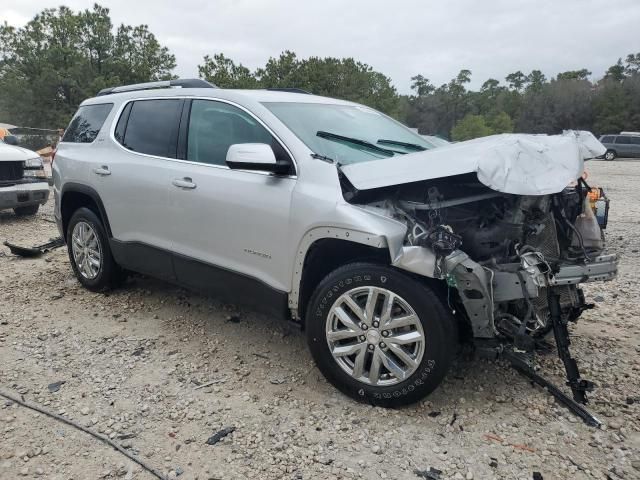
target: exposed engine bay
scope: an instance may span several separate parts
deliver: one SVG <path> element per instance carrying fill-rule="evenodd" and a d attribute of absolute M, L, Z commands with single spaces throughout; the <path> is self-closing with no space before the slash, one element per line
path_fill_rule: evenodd
<path fill-rule="evenodd" d="M 602 215 L 599 223 L 592 200 L 592 189 L 582 180 L 557 194 L 536 196 L 522 196 L 496 192 L 478 182 L 473 173 L 452 177 L 361 192 L 352 195 L 350 201 L 380 208 L 407 224 L 408 231 L 402 253 L 394 262 L 396 266 L 447 282 L 457 295 L 450 297 L 451 307 L 462 306 L 476 338 L 509 337 L 525 347 L 528 337 L 539 337 L 551 331 L 546 291 L 551 287 L 560 295 L 563 319 L 575 321 L 586 306 L 579 282 L 612 279 L 616 270 L 615 257 L 603 255 L 604 244 L 601 226 L 605 227 L 608 202 L 602 191 L 595 202 Z M 420 247 L 418 255 L 412 247 Z"/>
<path fill-rule="evenodd" d="M 475 341 L 489 340 L 518 352 L 533 352 L 537 341 L 553 330 L 577 402 L 586 403 L 585 392 L 591 388 L 590 382 L 580 379 L 576 364 L 568 352 L 568 322 L 577 320 L 581 313 L 592 306 L 586 303 L 579 283 L 613 279 L 617 270 L 617 255 L 605 253 L 603 230 L 606 226 L 609 202 L 602 189 L 592 189 L 584 180 L 579 179 L 559 193 L 543 195 L 517 195 L 497 192 L 479 182 L 474 173 L 362 191 L 348 188 L 348 181 L 343 182 L 344 195 L 348 202 L 382 211 L 407 225 L 407 234 L 401 251 L 392 263 L 397 267 L 446 282 L 448 289 L 447 303 L 452 312 L 468 326 Z"/>

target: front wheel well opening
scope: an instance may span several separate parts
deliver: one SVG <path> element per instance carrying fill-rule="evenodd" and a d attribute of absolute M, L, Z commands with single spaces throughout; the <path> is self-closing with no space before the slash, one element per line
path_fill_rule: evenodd
<path fill-rule="evenodd" d="M 373 263 L 390 265 L 390 256 L 387 248 L 379 248 L 342 239 L 320 239 L 313 243 L 309 248 L 304 261 L 299 293 L 298 314 L 304 325 L 306 307 L 318 284 L 331 272 L 345 264 L 364 261 Z"/>
<path fill-rule="evenodd" d="M 89 195 L 85 193 L 73 191 L 63 193 L 60 206 L 62 225 L 63 231 L 63 235 L 66 239 L 68 225 L 74 213 L 80 208 L 85 207 L 94 212 L 103 223 L 105 230 L 109 231 L 109 228 L 96 201 Z"/>

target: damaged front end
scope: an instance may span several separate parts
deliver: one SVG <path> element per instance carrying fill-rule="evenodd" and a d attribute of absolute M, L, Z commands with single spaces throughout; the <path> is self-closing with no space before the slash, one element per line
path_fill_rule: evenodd
<path fill-rule="evenodd" d="M 347 172 L 345 196 L 350 202 L 378 209 L 408 225 L 404 244 L 392 259 L 393 266 L 447 283 L 449 308 L 468 326 L 469 334 L 481 349 L 507 353 L 520 370 L 529 365 L 536 344 L 550 332 L 554 334 L 559 354 L 566 367 L 568 382 L 576 402 L 586 403 L 586 393 L 593 385 L 580 377 L 576 363 L 570 356 L 567 323 L 576 321 L 583 311 L 590 308 L 579 285 L 586 282 L 611 280 L 617 273 L 617 255 L 606 252 L 603 231 L 607 222 L 609 201 L 602 189 L 592 189 L 581 177 L 561 190 L 547 193 L 541 174 L 530 180 L 541 188 L 520 187 L 524 179 L 513 177 L 518 171 L 504 172 L 497 160 L 493 166 L 485 162 L 483 171 L 467 172 L 398 185 L 378 186 L 358 191 Z M 576 140 L 576 172 L 582 173 L 581 142 Z M 504 180 L 500 186 L 494 181 L 500 174 Z M 555 152 L 548 148 L 546 156 Z M 471 152 L 479 151 L 476 144 Z M 493 168 L 493 176 L 486 173 Z"/>
<path fill-rule="evenodd" d="M 395 200 L 386 204 L 395 217 L 404 219 L 409 228 L 405 244 L 393 263 L 397 267 L 444 281 L 457 293 L 451 303 L 465 313 L 475 338 L 488 339 L 498 337 L 510 338 L 520 348 L 532 349 L 534 339 L 543 336 L 552 330 L 548 300 L 550 290 L 559 295 L 563 318 L 574 322 L 587 307 L 579 283 L 613 279 L 617 270 L 617 256 L 605 252 L 602 232 L 589 197 L 591 190 L 582 181 L 554 195 L 524 196 L 492 192 L 469 176 L 460 176 L 434 182 L 430 185 L 412 185 L 399 189 Z M 599 204 L 607 205 L 608 201 L 602 192 Z M 427 189 L 426 199 L 420 199 L 420 189 Z"/>

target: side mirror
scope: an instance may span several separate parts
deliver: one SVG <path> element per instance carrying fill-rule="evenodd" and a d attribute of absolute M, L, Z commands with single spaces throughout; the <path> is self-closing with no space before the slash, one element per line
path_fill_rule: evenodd
<path fill-rule="evenodd" d="M 234 144 L 229 147 L 226 157 L 226 163 L 230 169 L 265 171 L 280 174 L 285 174 L 289 172 L 289 166 L 288 162 L 278 162 L 270 145 L 259 143 L 247 143 L 245 144 Z"/>

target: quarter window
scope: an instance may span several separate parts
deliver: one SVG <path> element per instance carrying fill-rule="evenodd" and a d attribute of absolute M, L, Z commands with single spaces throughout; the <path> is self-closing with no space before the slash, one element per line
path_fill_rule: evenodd
<path fill-rule="evenodd" d="M 183 101 L 179 99 L 156 99 L 152 100 L 141 100 L 133 102 L 127 120 L 125 116 L 130 107 L 125 108 L 116 128 L 116 139 L 128 149 L 137 152 L 157 156 L 175 158 L 176 154 L 177 132 L 179 117 Z"/>
<path fill-rule="evenodd" d="M 80 106 L 78 110 L 72 119 L 62 138 L 62 142 L 77 143 L 90 143 L 94 141 L 103 125 L 113 106 L 112 102 L 107 104 L 97 104 Z"/>
<path fill-rule="evenodd" d="M 225 165 L 227 152 L 230 146 L 234 144 L 251 143 L 262 143 L 270 145 L 274 151 L 277 160 L 290 160 L 286 152 L 282 147 L 258 121 L 246 112 L 234 106 L 221 102 L 206 100 L 193 100 L 191 108 L 189 125 L 187 137 L 187 160 L 216 165 Z"/>

